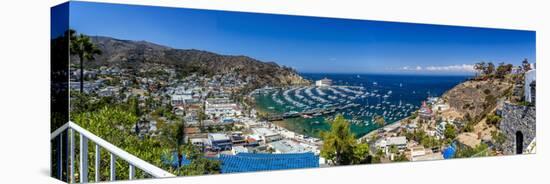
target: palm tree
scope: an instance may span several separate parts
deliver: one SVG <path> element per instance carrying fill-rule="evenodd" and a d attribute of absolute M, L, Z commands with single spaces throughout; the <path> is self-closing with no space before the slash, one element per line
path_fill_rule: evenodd
<path fill-rule="evenodd" d="M 101 50 L 98 49 L 91 41 L 90 37 L 89 37 L 85 35 L 81 34 L 79 36 L 75 36 L 73 35 L 77 33 L 73 30 L 74 31 L 69 31 L 70 37 L 70 53 L 78 56 L 80 61 L 80 92 L 83 93 L 83 85 L 84 75 L 83 71 L 84 69 L 83 65 L 85 60 L 91 61 L 95 59 L 94 55 L 98 55 L 101 54 Z"/>

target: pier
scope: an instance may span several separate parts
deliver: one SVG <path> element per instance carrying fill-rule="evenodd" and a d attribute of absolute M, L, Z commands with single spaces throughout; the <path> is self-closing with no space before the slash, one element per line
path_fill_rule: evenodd
<path fill-rule="evenodd" d="M 360 106 L 359 104 L 347 104 L 341 106 L 331 107 L 319 109 L 314 109 L 306 111 L 298 112 L 289 112 L 282 114 L 269 115 L 267 118 L 268 121 L 279 121 L 290 118 L 294 118 L 304 116 L 310 116 L 314 117 L 317 116 L 330 114 L 350 108 L 352 108 Z"/>

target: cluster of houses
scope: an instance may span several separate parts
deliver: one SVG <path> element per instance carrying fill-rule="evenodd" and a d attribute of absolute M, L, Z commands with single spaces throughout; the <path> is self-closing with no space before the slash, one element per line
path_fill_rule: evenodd
<path fill-rule="evenodd" d="M 437 112 L 441 112 L 449 110 L 449 105 L 444 102 L 441 98 L 435 97 L 429 97 L 426 101 L 422 102 L 421 106 L 417 113 L 418 119 L 410 121 L 402 120 L 393 124 L 384 127 L 377 132 L 378 138 L 372 142 L 371 147 L 372 152 L 382 151 L 384 157 L 391 161 L 394 160 L 397 155 L 403 155 L 408 159 L 406 160 L 414 161 L 437 160 L 444 159 L 441 148 L 428 148 L 413 140 L 408 140 L 406 136 L 403 135 L 403 132 L 412 133 L 421 129 L 426 133 L 426 135 L 439 140 L 445 139 L 445 131 L 447 125 L 458 126 L 462 123 L 452 118 L 436 118 Z M 426 124 L 433 124 L 433 128 L 427 128 L 420 126 L 419 121 L 422 121 Z M 402 121 L 406 121 L 408 123 L 400 122 Z"/>
<path fill-rule="evenodd" d="M 196 146 L 200 147 L 208 155 L 215 155 L 220 154 L 231 155 L 235 155 L 239 153 L 312 153 L 318 155 L 320 152 L 319 146 L 322 144 L 319 139 L 295 135 L 291 137 L 287 134 L 283 133 L 288 130 L 274 126 L 269 127 L 265 122 L 263 125 L 253 127 L 244 131 L 228 131 L 224 132 L 208 133 L 203 136 L 196 136 L 188 140 Z"/>
<path fill-rule="evenodd" d="M 175 121 L 163 116 L 153 115 L 152 113 L 158 107 L 170 107 L 170 113 L 174 116 L 184 120 L 186 127 L 184 131 L 185 140 L 201 148 L 206 155 L 235 155 L 241 153 L 313 153 L 319 156 L 321 143 L 319 139 L 299 135 L 270 123 L 256 119 L 256 113 L 254 109 L 244 110 L 244 105 L 233 100 L 234 93 L 247 84 L 249 79 L 243 80 L 234 74 L 203 76 L 192 74 L 185 77 L 177 77 L 175 70 L 153 65 L 153 66 L 135 70 L 123 69 L 116 67 L 105 67 L 85 70 L 84 93 L 94 95 L 98 97 L 113 97 L 121 102 L 127 102 L 131 96 L 137 97 L 140 107 L 151 110 L 141 116 L 139 120 L 131 131 L 143 136 L 147 135 L 154 136 L 158 135 L 157 121 L 161 120 L 167 123 Z M 71 74 L 71 88 L 78 91 L 80 87 L 79 77 L 81 72 L 76 68 Z M 324 82 L 323 85 L 330 85 L 330 82 Z"/>

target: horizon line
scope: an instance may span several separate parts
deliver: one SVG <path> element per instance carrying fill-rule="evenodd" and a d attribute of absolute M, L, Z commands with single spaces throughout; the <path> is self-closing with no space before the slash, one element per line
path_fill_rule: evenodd
<path fill-rule="evenodd" d="M 316 72 L 303 72 L 297 71 L 298 74 L 319 74 L 340 75 L 391 75 L 412 76 L 461 76 L 468 77 L 476 75 L 474 73 L 470 74 L 464 73 L 455 73 L 457 74 L 449 73 L 406 73 L 386 72 L 388 73 L 382 72 L 320 72 L 322 71 Z"/>

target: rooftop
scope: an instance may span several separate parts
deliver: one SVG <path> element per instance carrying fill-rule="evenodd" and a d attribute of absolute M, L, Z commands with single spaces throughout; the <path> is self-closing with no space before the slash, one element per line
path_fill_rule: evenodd
<path fill-rule="evenodd" d="M 218 133 L 212 133 L 208 134 L 209 139 L 214 140 L 212 141 L 225 140 L 230 140 L 230 139 L 226 134 Z"/>
<path fill-rule="evenodd" d="M 255 133 L 263 136 L 270 136 L 277 135 L 277 133 L 267 128 L 256 128 L 252 129 Z"/>
<path fill-rule="evenodd" d="M 405 136 L 400 136 L 398 137 L 391 137 L 387 139 L 387 144 L 390 145 L 402 145 L 407 143 L 407 140 Z"/>
<path fill-rule="evenodd" d="M 314 168 L 319 167 L 319 157 L 314 155 L 313 153 L 304 153 L 282 154 L 266 154 L 244 153 L 239 153 L 235 155 L 228 155 L 220 154 L 219 159 L 221 162 L 221 173 L 247 172 L 262 171 L 280 170 L 291 169 L 310 168 Z"/>
<path fill-rule="evenodd" d="M 302 153 L 310 151 L 303 146 L 296 142 L 289 140 L 280 140 L 282 141 L 278 141 L 270 143 L 270 146 L 278 152 L 283 153 Z"/>

